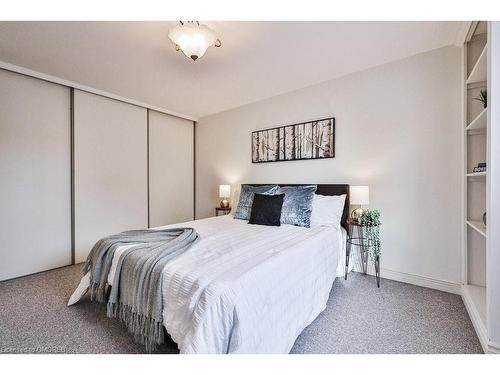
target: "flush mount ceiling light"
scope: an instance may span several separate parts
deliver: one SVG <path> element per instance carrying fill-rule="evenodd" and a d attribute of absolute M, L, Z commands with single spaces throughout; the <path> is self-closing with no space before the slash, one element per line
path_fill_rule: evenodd
<path fill-rule="evenodd" d="M 198 21 L 193 21 L 183 22 L 181 20 L 179 25 L 178 25 L 169 32 L 169 37 L 175 45 L 177 51 L 181 50 L 184 54 L 186 56 L 194 61 L 203 56 L 208 48 L 212 46 L 217 47 L 221 47 L 221 42 L 217 37 L 214 31 L 207 26 L 202 24 L 200 25 Z"/>

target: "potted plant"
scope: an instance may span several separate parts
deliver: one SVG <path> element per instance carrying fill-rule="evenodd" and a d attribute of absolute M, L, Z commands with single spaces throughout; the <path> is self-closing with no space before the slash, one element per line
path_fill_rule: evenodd
<path fill-rule="evenodd" d="M 370 251 L 370 255 L 375 265 L 375 269 L 377 281 L 377 286 L 380 287 L 380 263 L 381 251 L 380 228 L 381 223 L 380 218 L 380 212 L 377 210 L 365 210 L 358 219 L 358 223 L 363 226 L 366 232 L 366 236 L 368 243 Z"/>
<path fill-rule="evenodd" d="M 481 90 L 480 93 L 479 97 L 473 99 L 481 102 L 482 103 L 484 108 L 487 108 L 487 90 L 485 89 L 486 90 Z"/>

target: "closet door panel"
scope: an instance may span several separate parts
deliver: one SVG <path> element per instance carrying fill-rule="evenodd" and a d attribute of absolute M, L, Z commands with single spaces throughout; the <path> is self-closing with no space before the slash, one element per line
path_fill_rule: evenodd
<path fill-rule="evenodd" d="M 147 228 L 147 110 L 143 108 L 85 92 L 75 90 L 74 104 L 75 177 L 75 248 L 77 262 L 84 261 L 95 242 L 105 236 L 125 230 Z"/>
<path fill-rule="evenodd" d="M 0 69 L 0 267 L 0 281 L 71 264 L 71 187 L 70 92 L 68 88 Z"/>
<path fill-rule="evenodd" d="M 193 167 L 193 122 L 150 110 L 149 115 L 149 180 L 150 226 L 155 227 L 175 223 L 193 220 Z"/>

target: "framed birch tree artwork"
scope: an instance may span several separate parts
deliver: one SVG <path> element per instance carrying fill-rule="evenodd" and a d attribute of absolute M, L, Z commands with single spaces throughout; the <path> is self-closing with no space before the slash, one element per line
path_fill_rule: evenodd
<path fill-rule="evenodd" d="M 252 163 L 258 163 L 295 160 L 333 158 L 335 157 L 335 118 L 323 119 L 256 131 L 252 132 Z"/>

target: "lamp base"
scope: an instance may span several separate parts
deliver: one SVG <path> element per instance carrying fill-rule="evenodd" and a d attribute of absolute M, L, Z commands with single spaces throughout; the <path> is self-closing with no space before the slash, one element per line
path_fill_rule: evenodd
<path fill-rule="evenodd" d="M 220 203 L 220 207 L 223 208 L 229 208 L 229 201 L 227 199 L 223 199 Z"/>
<path fill-rule="evenodd" d="M 357 221 L 362 214 L 363 214 L 364 210 L 361 208 L 357 208 L 353 210 L 350 215 L 351 219 Z"/>

